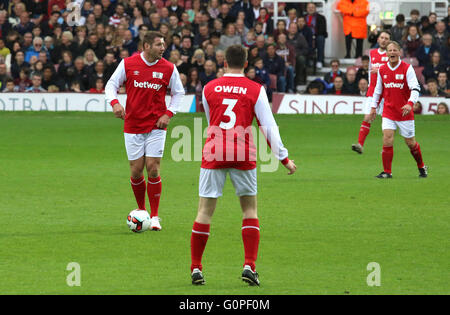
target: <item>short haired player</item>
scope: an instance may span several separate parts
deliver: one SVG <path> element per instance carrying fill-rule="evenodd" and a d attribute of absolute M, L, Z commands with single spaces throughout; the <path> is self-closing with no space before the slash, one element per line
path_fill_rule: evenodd
<path fill-rule="evenodd" d="M 203 151 L 199 182 L 199 205 L 191 236 L 191 278 L 194 285 L 204 284 L 201 260 L 209 236 L 211 220 L 217 204 L 217 198 L 221 196 L 227 175 L 229 175 L 239 199 L 243 214 L 242 229 L 242 236 L 245 260 L 242 280 L 252 285 L 259 285 L 259 279 L 255 269 L 255 262 L 257 257 L 260 235 L 260 230 L 257 212 L 257 190 L 255 149 L 252 142 L 253 137 L 251 131 L 247 133 L 255 117 L 274 154 L 292 174 L 297 170 L 294 161 L 288 159 L 288 151 L 283 145 L 280 135 L 269 104 L 266 92 L 263 86 L 245 77 L 243 71 L 247 64 L 247 50 L 240 45 L 232 45 L 226 50 L 225 75 L 208 83 L 204 88 L 202 98 L 208 125 L 208 134 Z M 243 151 L 244 155 L 239 156 Z"/>
<path fill-rule="evenodd" d="M 176 67 L 171 63 L 162 57 L 165 50 L 165 44 L 163 35 L 156 32 L 147 32 L 143 39 L 143 52 L 122 60 L 107 83 L 105 89 L 105 95 L 108 102 L 112 106 L 115 117 L 124 119 L 124 134 L 126 150 L 130 166 L 131 178 L 131 186 L 134 193 L 139 210 L 146 211 L 145 201 L 147 192 L 151 210 L 150 216 L 151 218 L 150 229 L 160 231 L 161 227 L 158 214 L 160 197 L 162 189 L 160 173 L 160 162 L 163 155 L 166 135 L 166 129 L 172 116 L 176 113 L 185 92 Z M 119 102 L 117 98 L 117 90 L 125 82 L 127 97 L 125 109 Z M 170 89 L 172 97 L 168 107 L 165 100 L 167 89 Z M 146 184 L 143 172 L 145 167 L 148 175 L 148 184 Z"/>
<path fill-rule="evenodd" d="M 394 135 L 397 128 L 409 148 L 412 155 L 416 161 L 419 172 L 419 177 L 427 177 L 427 166 L 424 165 L 420 146 L 415 137 L 415 128 L 413 106 L 417 101 L 419 96 L 420 88 L 415 72 L 412 66 L 400 60 L 401 48 L 397 42 L 390 42 L 387 46 L 387 55 L 389 59 L 388 63 L 380 67 L 377 77 L 377 83 L 375 88 L 371 107 L 375 109 L 380 98 L 384 98 L 384 104 L 382 116 L 383 145 L 382 158 L 383 166 L 384 170 L 376 178 L 392 178 L 392 167 Z M 376 114 L 372 111 L 372 118 Z"/>
<path fill-rule="evenodd" d="M 369 51 L 369 87 L 366 94 L 367 98 L 364 108 L 364 113 L 365 115 L 359 131 L 358 140 L 357 144 L 352 144 L 352 150 L 362 155 L 364 146 L 365 140 L 370 131 L 371 125 L 377 113 L 381 115 L 383 107 L 383 100 L 379 100 L 379 105 L 376 110 L 371 107 L 373 92 L 377 82 L 377 74 L 380 67 L 388 62 L 388 58 L 386 54 L 386 48 L 391 38 L 391 35 L 389 31 L 381 31 L 377 40 L 379 47 Z"/>

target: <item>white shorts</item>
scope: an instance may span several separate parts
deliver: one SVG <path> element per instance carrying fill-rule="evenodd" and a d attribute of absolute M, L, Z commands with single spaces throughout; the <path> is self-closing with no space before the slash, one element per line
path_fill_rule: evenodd
<path fill-rule="evenodd" d="M 400 135 L 405 138 L 411 138 L 415 136 L 415 121 L 413 120 L 400 121 L 396 121 L 383 117 L 382 120 L 382 130 L 388 129 L 393 130 L 397 130 L 397 126 L 398 127 Z"/>
<path fill-rule="evenodd" d="M 373 97 L 367 97 L 364 107 L 364 114 L 366 115 L 370 114 L 372 106 L 371 108 L 371 106 Z M 384 99 L 382 99 L 379 103 L 379 104 L 376 111 L 377 115 L 381 115 L 383 111 Z"/>
<path fill-rule="evenodd" d="M 225 182 L 227 174 L 228 172 L 230 174 L 230 178 L 235 189 L 237 196 L 253 196 L 257 194 L 257 183 L 256 168 L 251 170 L 240 170 L 231 168 L 227 169 L 208 169 L 200 168 L 199 189 L 199 197 L 216 198 L 222 196 L 222 192 Z"/>
<path fill-rule="evenodd" d="M 140 134 L 136 134 L 124 133 L 125 143 L 126 150 L 128 158 L 130 161 L 139 159 L 143 156 L 154 157 L 162 157 L 163 155 L 166 135 L 166 130 L 155 129 L 148 133 Z"/>

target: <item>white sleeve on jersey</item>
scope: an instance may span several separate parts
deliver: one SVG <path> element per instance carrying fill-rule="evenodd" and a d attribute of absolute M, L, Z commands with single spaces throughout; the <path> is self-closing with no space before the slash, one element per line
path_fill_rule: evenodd
<path fill-rule="evenodd" d="M 414 70 L 411 64 L 408 68 L 406 75 L 408 86 L 411 91 L 410 96 L 408 102 L 412 102 L 414 104 L 418 101 L 420 89 L 420 86 L 418 81 Z"/>
<path fill-rule="evenodd" d="M 179 109 L 182 100 L 185 94 L 185 91 L 181 81 L 179 73 L 175 65 L 174 64 L 174 69 L 172 73 L 168 87 L 171 89 L 171 100 L 169 105 L 167 109 L 173 113 L 174 114 L 176 114 Z"/>
<path fill-rule="evenodd" d="M 209 105 L 204 94 L 204 90 L 203 88 L 202 95 L 202 102 L 204 109 L 208 125 L 209 125 L 210 119 Z"/>
<path fill-rule="evenodd" d="M 260 126 L 260 130 L 262 131 L 270 146 L 272 151 L 277 159 L 281 161 L 288 157 L 288 150 L 284 146 L 282 142 L 278 127 L 272 113 L 265 89 L 262 85 L 259 96 L 254 108 L 256 117 L 258 119 Z"/>
<path fill-rule="evenodd" d="M 373 108 L 377 108 L 379 100 L 383 90 L 383 85 L 381 76 L 379 70 L 378 71 L 377 78 L 377 82 L 375 87 L 374 92 L 372 99 L 371 107 Z"/>
<path fill-rule="evenodd" d="M 112 100 L 117 99 L 117 93 L 120 87 L 126 80 L 126 75 L 124 63 L 124 60 L 122 60 L 117 67 L 113 74 L 108 81 L 105 87 L 105 97 L 108 103 L 109 104 L 110 104 Z"/>

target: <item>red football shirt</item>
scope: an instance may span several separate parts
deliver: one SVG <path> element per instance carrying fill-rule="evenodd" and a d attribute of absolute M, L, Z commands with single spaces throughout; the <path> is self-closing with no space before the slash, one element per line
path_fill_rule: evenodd
<path fill-rule="evenodd" d="M 208 83 L 203 89 L 203 104 L 209 125 L 205 145 L 203 149 L 201 168 L 209 169 L 232 168 L 247 170 L 256 168 L 256 148 L 253 142 L 252 123 L 255 116 L 273 152 L 279 160 L 285 160 L 289 153 L 283 146 L 276 123 L 273 117 L 264 87 L 240 74 L 225 74 L 224 76 Z"/>
<path fill-rule="evenodd" d="M 370 59 L 369 64 L 369 85 L 368 90 L 366 94 L 367 98 L 373 96 L 373 94 L 377 81 L 377 72 L 375 73 L 371 73 L 372 68 L 376 67 L 378 68 L 383 65 L 387 63 L 389 59 L 386 54 L 386 51 L 382 52 L 377 48 L 375 49 L 370 50 L 369 55 Z"/>
<path fill-rule="evenodd" d="M 170 116 L 176 113 L 181 100 L 184 94 L 184 90 L 176 67 L 166 59 L 162 58 L 152 63 L 147 62 L 141 53 L 124 59 L 120 63 L 108 82 L 105 88 L 105 94 L 107 99 L 110 103 L 117 99 L 117 91 L 121 84 L 125 82 L 127 96 L 125 112 L 124 132 L 136 134 L 147 133 L 156 128 L 156 123 L 160 117 L 166 113 Z M 172 99 L 169 107 L 166 107 L 165 97 L 168 89 L 171 89 Z"/>

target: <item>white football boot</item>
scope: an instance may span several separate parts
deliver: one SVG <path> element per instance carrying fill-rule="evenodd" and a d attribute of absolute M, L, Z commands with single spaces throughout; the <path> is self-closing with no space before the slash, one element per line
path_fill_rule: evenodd
<path fill-rule="evenodd" d="M 160 222 L 160 218 L 157 216 L 153 216 L 150 220 L 150 226 L 149 230 L 156 231 L 160 231 L 162 228 Z"/>

